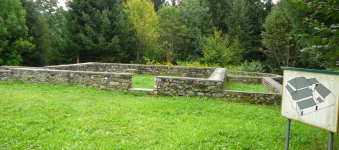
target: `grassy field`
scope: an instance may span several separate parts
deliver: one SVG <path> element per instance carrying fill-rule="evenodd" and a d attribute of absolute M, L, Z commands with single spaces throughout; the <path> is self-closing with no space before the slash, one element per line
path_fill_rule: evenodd
<path fill-rule="evenodd" d="M 139 88 L 154 89 L 154 83 L 155 77 L 160 76 L 158 75 L 142 74 L 133 74 L 132 81 L 132 87 L 135 88 Z"/>
<path fill-rule="evenodd" d="M 280 116 L 280 106 L 265 106 L 242 104 L 214 99 L 194 97 L 169 97 L 149 96 L 143 93 L 113 92 L 84 87 L 43 84 L 24 84 L 17 81 L 13 82 L 0 82 L 0 149 L 284 149 L 286 129 L 286 119 Z M 292 121 L 290 145 L 290 149 L 327 149 L 328 133 L 323 130 Z M 339 135 L 335 134 L 334 150 L 339 148 Z"/>
<path fill-rule="evenodd" d="M 247 84 L 231 82 L 227 82 L 225 88 L 225 90 L 229 90 L 242 91 L 259 92 L 267 93 L 271 93 L 270 91 L 265 88 L 264 88 L 262 84 Z"/>

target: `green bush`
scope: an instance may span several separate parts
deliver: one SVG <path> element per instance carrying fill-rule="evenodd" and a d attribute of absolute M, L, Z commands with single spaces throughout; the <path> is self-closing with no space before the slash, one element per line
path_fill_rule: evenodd
<path fill-rule="evenodd" d="M 241 64 L 240 70 L 242 71 L 249 72 L 265 72 L 264 68 L 260 61 L 253 61 L 249 63 L 247 60 L 245 62 Z"/>

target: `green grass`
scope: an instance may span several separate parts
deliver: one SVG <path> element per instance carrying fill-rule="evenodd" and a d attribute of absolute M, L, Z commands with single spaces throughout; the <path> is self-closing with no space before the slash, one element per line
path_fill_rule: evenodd
<path fill-rule="evenodd" d="M 257 76 L 247 75 L 243 75 L 237 74 L 227 73 L 227 76 L 231 76 L 242 77 L 259 77 Z"/>
<path fill-rule="evenodd" d="M 160 76 L 158 75 L 142 74 L 133 74 L 132 81 L 132 87 L 135 88 L 139 88 L 154 89 L 154 83 L 155 77 Z"/>
<path fill-rule="evenodd" d="M 264 88 L 262 84 L 249 84 L 239 83 L 231 82 L 227 82 L 225 88 L 225 90 L 243 91 L 257 92 L 270 93 L 271 93 L 270 91 L 265 88 Z"/>
<path fill-rule="evenodd" d="M 221 101 L 216 99 L 193 97 L 169 97 L 149 96 L 143 93 L 113 92 L 84 87 L 43 84 L 25 84 L 17 82 L 0 82 L 0 149 L 284 149 L 286 130 L 286 119 L 280 116 L 280 106 L 261 106 Z M 328 132 L 323 130 L 292 121 L 291 128 L 290 149 L 327 149 Z M 338 149 L 339 143 L 338 135 L 334 134 L 334 149 Z"/>

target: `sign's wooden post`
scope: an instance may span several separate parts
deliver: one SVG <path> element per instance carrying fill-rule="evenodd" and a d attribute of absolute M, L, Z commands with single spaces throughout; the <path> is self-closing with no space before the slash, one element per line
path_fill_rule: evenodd
<path fill-rule="evenodd" d="M 329 131 L 329 138 L 328 149 L 331 150 L 333 149 L 333 134 L 338 132 L 339 104 L 339 72 L 317 70 L 287 67 L 282 67 L 283 71 L 283 85 L 281 109 L 281 116 L 288 119 L 287 126 L 285 149 L 287 150 L 289 146 L 290 121 L 293 120 Z"/>

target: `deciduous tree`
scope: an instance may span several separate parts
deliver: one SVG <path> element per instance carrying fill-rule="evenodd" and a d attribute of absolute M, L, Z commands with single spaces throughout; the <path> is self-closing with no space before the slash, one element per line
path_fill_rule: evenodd
<path fill-rule="evenodd" d="M 0 65 L 19 65 L 23 60 L 21 54 L 26 51 L 30 51 L 34 46 L 28 39 L 28 29 L 25 23 L 25 17 L 26 13 L 21 4 L 18 0 L 0 0 L 1 7 L 0 8 L 0 61 Z"/>

